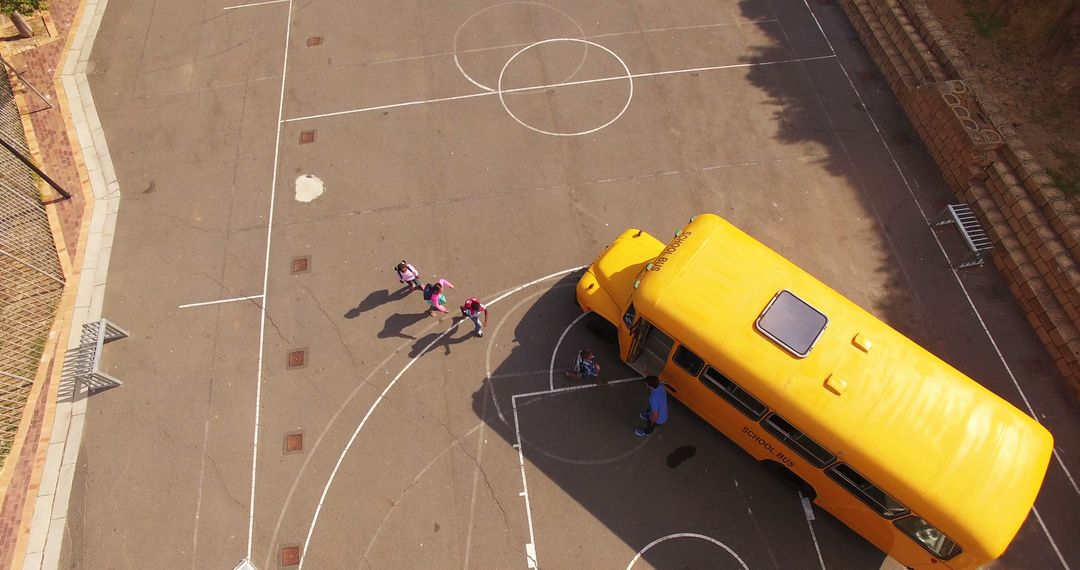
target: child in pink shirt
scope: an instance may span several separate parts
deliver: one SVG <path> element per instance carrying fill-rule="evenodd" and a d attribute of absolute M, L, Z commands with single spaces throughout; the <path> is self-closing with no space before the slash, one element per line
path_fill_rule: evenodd
<path fill-rule="evenodd" d="M 434 283 L 425 287 L 425 299 L 429 305 L 427 313 L 430 316 L 435 316 L 436 312 L 448 313 L 448 309 L 443 305 L 447 302 L 443 291 L 444 287 L 454 288 L 454 285 L 446 279 L 440 279 Z M 426 293 L 430 286 L 430 296 Z"/>

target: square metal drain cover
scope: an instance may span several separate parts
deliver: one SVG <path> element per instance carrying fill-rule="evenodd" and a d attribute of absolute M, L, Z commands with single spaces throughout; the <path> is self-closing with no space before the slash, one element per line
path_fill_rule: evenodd
<path fill-rule="evenodd" d="M 306 46 L 310 48 L 313 47 L 317 47 L 322 44 L 323 40 L 321 36 L 311 36 L 306 39 Z"/>
<path fill-rule="evenodd" d="M 294 431 L 286 434 L 284 438 L 284 454 L 293 454 L 303 451 L 303 431 Z"/>
<path fill-rule="evenodd" d="M 300 556 L 300 545 L 288 545 L 286 546 L 282 546 L 280 562 L 282 567 L 295 566 L 299 564 Z"/>
<path fill-rule="evenodd" d="M 306 130 L 300 132 L 299 137 L 299 144 L 307 144 L 315 142 L 316 138 L 316 130 Z"/>
<path fill-rule="evenodd" d="M 287 355 L 287 368 L 288 370 L 300 368 L 305 366 L 307 362 L 306 354 L 307 348 L 291 350 Z"/>
<path fill-rule="evenodd" d="M 311 256 L 300 256 L 292 259 L 290 269 L 290 274 L 296 274 L 308 272 L 310 269 Z"/>

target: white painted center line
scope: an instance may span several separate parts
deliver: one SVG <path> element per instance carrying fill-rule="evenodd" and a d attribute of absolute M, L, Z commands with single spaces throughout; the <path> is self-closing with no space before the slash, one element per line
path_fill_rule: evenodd
<path fill-rule="evenodd" d="M 192 303 L 180 305 L 177 307 L 180 309 L 203 306 L 227 303 L 239 301 L 258 299 L 264 298 L 262 294 L 254 295 L 212 301 Z"/>
<path fill-rule="evenodd" d="M 418 100 L 319 114 L 283 119 L 285 123 L 382 110 L 483 97 L 509 93 L 513 93 L 533 91 L 564 87 L 640 78 L 647 77 L 657 77 L 669 75 L 754 67 L 792 63 L 798 63 L 836 58 L 835 54 L 821 56 L 764 62 L 756 62 L 691 68 L 625 75 L 592 79 L 523 87 L 498 91 L 486 91 L 478 93 L 423 100 Z"/>
<path fill-rule="evenodd" d="M 230 6 L 224 7 L 223 10 L 232 10 L 236 9 L 260 6 L 287 2 L 290 0 L 268 0 L 268 1 L 246 4 Z"/>

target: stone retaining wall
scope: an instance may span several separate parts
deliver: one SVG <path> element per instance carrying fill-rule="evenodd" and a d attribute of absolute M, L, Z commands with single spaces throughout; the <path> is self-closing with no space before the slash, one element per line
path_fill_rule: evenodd
<path fill-rule="evenodd" d="M 1080 216 L 1000 114 L 1000 106 L 984 91 L 936 18 L 921 0 L 839 0 L 851 22 L 958 199 L 971 205 L 995 243 L 994 261 L 1056 365 L 1075 391 L 1080 389 Z"/>

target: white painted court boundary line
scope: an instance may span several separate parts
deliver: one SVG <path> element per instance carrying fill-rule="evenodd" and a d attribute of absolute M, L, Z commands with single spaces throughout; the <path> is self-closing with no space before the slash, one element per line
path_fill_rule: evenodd
<path fill-rule="evenodd" d="M 804 513 L 816 553 L 822 570 L 826 570 L 821 551 L 812 523 L 815 518 L 812 507 L 811 500 L 800 493 L 798 495 L 801 502 Z"/>
<path fill-rule="evenodd" d="M 228 6 L 223 8 L 223 10 L 230 10 L 268 5 L 288 2 L 291 0 L 268 0 L 268 1 L 253 3 L 238 5 Z M 290 10 L 291 12 L 291 5 Z"/>
<path fill-rule="evenodd" d="M 835 59 L 877 135 L 898 175 L 908 192 L 925 223 L 929 226 L 930 220 L 923 209 L 881 130 L 877 122 L 870 113 L 860 92 L 840 59 Z M 996 354 L 1020 395 L 1032 418 L 1040 423 L 1037 415 L 1000 349 L 998 344 L 989 329 L 955 268 L 949 263 L 949 268 Z M 1033 506 L 1032 511 L 1062 565 L 1067 570 L 1071 569 L 1049 531 L 1037 509 Z M 1055 447 L 1051 450 L 1055 459 L 1068 478 L 1075 492 L 1080 496 L 1080 491 L 1075 480 L 1061 459 Z M 811 15 L 823 38 L 835 57 L 835 49 L 823 29 L 820 22 L 806 0 L 804 4 Z M 936 232 L 929 231 L 944 258 L 948 259 L 947 253 Z"/>
<path fill-rule="evenodd" d="M 398 381 L 417 361 L 446 336 L 455 330 L 462 321 L 456 321 L 431 341 L 396 374 L 372 404 L 361 420 L 343 449 L 329 476 L 319 499 L 301 550 L 298 570 L 302 570 L 304 565 L 314 531 L 329 491 L 346 456 L 360 433 L 375 410 L 385 399 L 390 390 L 395 386 Z M 583 267 L 575 267 L 550 274 L 518 286 L 498 296 L 486 305 L 490 307 L 511 295 L 533 285 L 580 270 Z"/>
<path fill-rule="evenodd" d="M 705 535 L 694 533 L 676 533 L 659 538 L 650 543 L 640 550 L 631 560 L 627 565 L 626 570 L 631 570 L 634 565 L 640 560 L 644 553 L 656 545 L 668 540 L 679 538 L 692 538 L 704 540 L 712 543 L 726 550 L 741 566 L 745 570 L 750 570 L 747 565 L 735 552 L 735 551 L 723 543 L 711 537 Z"/>
<path fill-rule="evenodd" d="M 532 91 L 563 87 L 651 77 L 658 77 L 670 75 L 755 67 L 796 63 L 837 58 L 835 54 L 820 56 L 763 62 L 756 62 L 692 68 L 606 77 L 594 79 L 563 82 L 501 90 L 502 94 Z M 284 119 L 284 123 L 303 121 L 336 116 L 438 103 L 455 101 L 499 95 L 500 91 L 487 91 L 478 93 L 397 103 Z"/>
<path fill-rule="evenodd" d="M 255 510 L 257 462 L 260 431 L 261 393 L 263 378 L 263 367 L 267 312 L 267 297 L 274 214 L 280 157 L 282 122 L 289 52 L 288 48 L 291 35 L 292 0 L 288 0 L 288 8 L 285 23 L 286 32 L 284 44 L 282 70 L 279 95 L 279 108 L 277 117 L 272 178 L 269 203 L 262 289 L 263 302 L 260 306 L 260 319 L 256 384 L 256 395 L 254 409 L 254 424 L 252 446 L 252 460 L 250 486 L 247 546 L 245 559 L 241 563 L 250 561 L 252 556 Z"/>
<path fill-rule="evenodd" d="M 512 395 L 511 399 L 516 441 L 514 446 L 518 451 L 519 467 L 522 483 L 522 490 L 521 495 L 524 499 L 527 518 L 530 542 L 525 544 L 528 568 L 538 568 L 535 536 L 524 459 L 517 402 L 517 398 L 526 398 L 578 391 L 603 387 L 602 385 L 586 384 Z M 640 376 L 606 382 L 606 387 L 624 383 L 641 380 Z M 587 313 L 583 313 L 572 322 L 564 331 L 563 335 L 576 323 Z M 554 355 L 558 350 L 553 351 L 552 364 L 554 361 Z M 561 344 L 563 336 L 558 340 Z"/>
<path fill-rule="evenodd" d="M 204 306 L 227 303 L 247 300 L 260 299 L 264 298 L 262 294 L 247 296 L 211 301 L 194 303 L 179 305 L 178 309 Z"/>
<path fill-rule="evenodd" d="M 92 195 L 86 198 L 94 201 L 78 284 L 67 349 L 79 346 L 82 325 L 101 319 L 109 263 L 120 198 L 119 187 L 107 143 L 86 76 L 87 65 L 108 0 L 86 0 L 80 19 L 70 31 L 72 42 L 60 75 L 63 91 L 57 95 L 66 99 L 79 151 L 84 161 Z M 54 421 L 36 498 L 32 494 L 26 499 L 36 501 L 23 560 L 13 560 L 14 566 L 28 569 L 54 569 L 59 567 L 61 550 L 66 527 L 70 496 L 83 434 L 87 399 L 77 393 L 73 401 L 56 401 Z"/>

